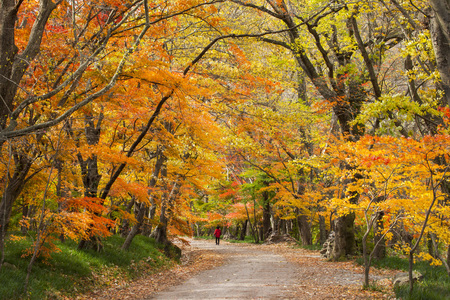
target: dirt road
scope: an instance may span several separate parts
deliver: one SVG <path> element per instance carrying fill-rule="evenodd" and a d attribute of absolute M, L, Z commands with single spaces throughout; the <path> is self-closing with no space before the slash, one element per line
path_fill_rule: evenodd
<path fill-rule="evenodd" d="M 293 293 L 295 289 L 298 278 L 297 268 L 285 258 L 281 255 L 234 244 L 222 243 L 218 247 L 213 241 L 203 241 L 195 240 L 191 242 L 192 247 L 207 250 L 214 250 L 226 256 L 226 262 L 221 266 L 214 269 L 205 271 L 181 284 L 156 295 L 149 299 L 262 299 L 294 299 Z"/>
<path fill-rule="evenodd" d="M 376 286 L 376 291 L 362 290 L 363 268 L 352 261 L 340 262 L 327 262 L 320 258 L 318 252 L 297 248 L 285 243 L 269 245 L 239 244 L 234 244 L 223 242 L 217 247 L 213 241 L 197 240 L 188 239 L 190 246 L 183 245 L 183 264 L 175 266 L 169 269 L 148 275 L 123 285 L 94 291 L 77 299 L 113 300 L 134 299 L 306 299 L 395 299 L 392 292 L 392 283 L 390 279 L 397 272 L 390 270 L 371 270 L 371 279 L 377 279 Z"/>

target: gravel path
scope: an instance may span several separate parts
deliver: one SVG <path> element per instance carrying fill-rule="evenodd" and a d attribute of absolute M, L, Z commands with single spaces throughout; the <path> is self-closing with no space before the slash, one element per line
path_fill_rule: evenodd
<path fill-rule="evenodd" d="M 294 299 L 293 292 L 298 281 L 299 283 L 297 269 L 295 265 L 289 262 L 281 255 L 273 253 L 269 251 L 264 251 L 227 243 L 222 243 L 218 246 L 212 241 L 195 240 L 191 242 L 192 247 L 207 250 L 213 250 L 227 257 L 226 261 L 222 266 L 202 272 L 186 281 L 182 284 L 173 287 L 156 295 L 149 299 L 262 299 Z"/>

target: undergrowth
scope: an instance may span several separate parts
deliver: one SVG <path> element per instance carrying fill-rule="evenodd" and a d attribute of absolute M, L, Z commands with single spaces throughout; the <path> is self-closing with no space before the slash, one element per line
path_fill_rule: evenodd
<path fill-rule="evenodd" d="M 31 238 L 6 242 L 5 253 L 5 263 L 0 271 L 0 299 L 49 299 L 69 297 L 86 292 L 94 288 L 106 287 L 120 280 L 136 278 L 144 273 L 150 273 L 174 263 L 166 257 L 159 246 L 152 239 L 141 236 L 136 236 L 128 251 L 119 250 L 124 240 L 121 236 L 112 236 L 102 241 L 103 249 L 99 252 L 92 250 L 77 250 L 78 245 L 75 241 L 56 242 L 57 247 L 62 251 L 56 253 L 52 253 L 49 259 L 39 259 L 33 267 L 27 295 L 23 294 L 23 286 L 30 257 L 22 257 L 25 250 L 31 246 Z"/>
<path fill-rule="evenodd" d="M 432 266 L 425 261 L 415 263 L 413 269 L 421 273 L 424 277 L 421 282 L 415 282 L 412 294 L 409 293 L 409 286 L 402 286 L 394 289 L 397 299 L 410 300 L 437 300 L 450 299 L 450 278 L 447 273 L 444 266 Z M 402 258 L 395 256 L 391 257 L 387 257 L 383 259 L 374 259 L 372 262 L 372 267 L 380 268 L 402 270 L 400 271 L 407 272 L 408 268 L 408 261 L 406 258 Z M 362 257 L 357 259 L 358 264 L 363 264 Z"/>

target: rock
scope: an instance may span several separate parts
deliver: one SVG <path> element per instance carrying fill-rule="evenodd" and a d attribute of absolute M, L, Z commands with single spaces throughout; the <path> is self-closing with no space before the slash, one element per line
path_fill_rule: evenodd
<path fill-rule="evenodd" d="M 409 284 L 409 275 L 407 272 L 403 272 L 395 275 L 393 281 L 394 286 L 396 287 Z M 423 279 L 423 275 L 419 272 L 417 271 L 413 271 L 413 281 L 415 282 L 420 281 Z"/>
<path fill-rule="evenodd" d="M 323 245 L 322 249 L 320 251 L 321 257 L 329 259 L 330 258 L 334 247 L 335 241 L 335 232 L 333 231 L 331 231 L 327 239 Z"/>
<path fill-rule="evenodd" d="M 7 262 L 4 262 L 3 265 L 3 267 L 15 270 L 19 269 L 14 265 Z"/>
<path fill-rule="evenodd" d="M 180 248 L 171 242 L 169 241 L 167 241 L 164 245 L 163 250 L 166 256 L 172 259 L 180 260 L 182 255 L 182 251 L 181 248 Z"/>
<path fill-rule="evenodd" d="M 222 236 L 223 241 L 224 240 L 236 240 L 237 238 L 237 237 L 233 235 L 228 232 L 226 233 Z"/>
<path fill-rule="evenodd" d="M 272 234 L 265 240 L 264 244 L 273 244 L 286 242 L 289 243 L 296 243 L 296 240 L 289 235 L 288 234 L 280 235 Z"/>

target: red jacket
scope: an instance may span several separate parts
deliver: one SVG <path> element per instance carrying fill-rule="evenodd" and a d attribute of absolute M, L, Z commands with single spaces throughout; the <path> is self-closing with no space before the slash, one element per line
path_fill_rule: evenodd
<path fill-rule="evenodd" d="M 219 229 L 215 229 L 214 234 L 214 236 L 219 238 L 221 235 L 221 230 Z"/>

